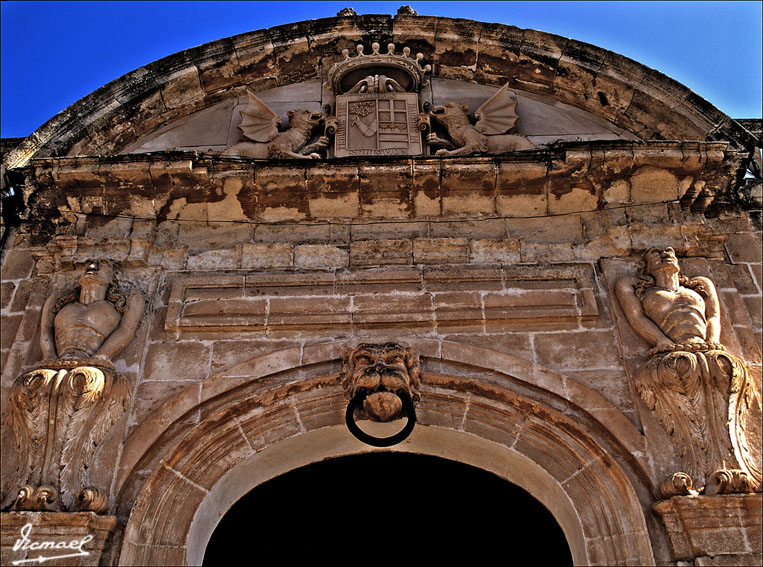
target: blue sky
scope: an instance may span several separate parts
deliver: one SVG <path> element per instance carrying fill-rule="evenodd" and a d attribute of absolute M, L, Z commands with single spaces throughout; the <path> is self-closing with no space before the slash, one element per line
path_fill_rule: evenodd
<path fill-rule="evenodd" d="M 0 5 L 0 108 L 0 134 L 4 137 L 29 135 L 50 118 L 80 98 L 125 73 L 177 51 L 236 34 L 302 20 L 334 16 L 342 7 L 351 6 L 360 14 L 394 14 L 402 4 L 409 4 L 422 15 L 458 17 L 513 25 L 562 35 L 621 53 L 678 80 L 734 118 L 761 118 L 762 50 L 761 1 L 738 2 L 430 2 L 426 1 L 362 2 L 347 0 L 339 2 L 160 2 L 29 2 L 3 1 Z"/>

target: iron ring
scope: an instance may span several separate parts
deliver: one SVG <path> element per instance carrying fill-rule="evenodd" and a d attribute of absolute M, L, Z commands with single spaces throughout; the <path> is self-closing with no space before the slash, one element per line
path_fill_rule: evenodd
<path fill-rule="evenodd" d="M 414 405 L 409 395 L 403 392 L 397 394 L 400 398 L 403 404 L 403 409 L 407 418 L 407 422 L 403 429 L 391 436 L 382 438 L 374 437 L 361 430 L 354 420 L 354 412 L 361 404 L 368 394 L 368 392 L 358 392 L 348 404 L 345 417 L 346 425 L 354 437 L 367 444 L 376 447 L 389 447 L 399 443 L 406 439 L 414 429 L 416 422 L 416 417 Z"/>

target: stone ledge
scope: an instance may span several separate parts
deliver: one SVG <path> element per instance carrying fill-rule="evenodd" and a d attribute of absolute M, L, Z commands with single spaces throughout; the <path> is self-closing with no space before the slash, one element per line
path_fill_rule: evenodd
<path fill-rule="evenodd" d="M 97 566 L 118 523 L 116 516 L 100 516 L 90 512 L 59 513 L 55 512 L 11 512 L 0 514 L 0 564 L 5 565 L 12 565 L 14 561 L 25 560 L 32 564 L 36 563 L 40 564 L 80 566 Z M 75 540 L 79 541 L 88 536 L 93 538 L 80 547 L 83 552 L 81 556 L 55 560 L 54 557 L 78 552 L 70 546 Z M 31 530 L 27 534 L 28 545 L 24 545 L 21 531 L 27 523 L 32 525 Z M 14 550 L 14 545 L 20 540 L 19 549 Z M 50 558 L 43 561 L 37 558 Z M 58 549 L 49 547 L 59 545 Z"/>
<path fill-rule="evenodd" d="M 762 495 L 758 493 L 708 496 L 679 496 L 657 502 L 651 507 L 664 523 L 670 542 L 674 560 L 688 560 L 707 556 L 719 559 L 723 556 L 729 556 L 730 560 L 739 555 L 754 554 L 758 565 L 763 557 L 763 546 L 761 532 L 763 511 L 762 506 Z M 705 561 L 702 565 L 714 565 L 727 564 L 720 561 L 712 563 Z"/>
<path fill-rule="evenodd" d="M 606 141 L 562 144 L 554 147 L 499 156 L 378 158 L 359 161 L 354 159 L 261 161 L 182 152 L 96 157 L 35 159 L 26 167 L 9 172 L 11 184 L 23 193 L 32 211 L 20 211 L 22 218 L 41 221 L 40 230 L 51 230 L 50 223 L 74 222 L 80 213 L 189 222 L 245 222 L 268 223 L 336 219 L 518 218 L 586 212 L 633 205 L 639 206 L 676 201 L 695 212 L 730 203 L 734 174 L 747 156 L 729 148 L 728 143 Z M 483 182 L 459 184 L 454 193 L 453 179 L 472 178 L 476 175 Z M 389 166 L 399 173 L 393 180 L 385 171 Z M 225 177 L 214 173 L 222 169 L 229 171 Z"/>

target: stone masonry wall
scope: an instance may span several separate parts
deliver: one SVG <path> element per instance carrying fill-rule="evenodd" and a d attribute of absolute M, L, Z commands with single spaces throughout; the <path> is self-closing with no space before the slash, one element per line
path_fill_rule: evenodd
<path fill-rule="evenodd" d="M 659 483 L 671 469 L 675 458 L 666 435 L 635 395 L 629 374 L 644 358 L 647 346 L 633 336 L 612 293 L 616 278 L 633 271 L 641 253 L 651 247 L 674 246 L 688 275 L 708 275 L 718 286 L 722 304 L 723 343 L 747 361 L 761 388 L 761 235 L 745 214 L 732 207 L 706 214 L 704 188 L 734 169 L 725 153 L 704 147 L 696 162 L 687 148 L 672 154 L 671 144 L 658 156 L 636 155 L 599 167 L 591 150 L 577 161 L 569 155 L 550 164 L 481 158 L 402 160 L 363 164 L 259 165 L 148 158 L 106 161 L 88 159 L 39 163 L 26 170 L 22 191 L 34 212 L 8 235 L 2 258 L 2 408 L 6 407 L 9 387 L 20 373 L 40 360 L 39 327 L 41 306 L 52 290 L 73 287 L 78 267 L 90 259 L 108 258 L 118 263 L 120 286 L 140 288 L 149 301 L 135 339 L 116 361 L 117 370 L 129 378 L 134 389 L 131 407 L 100 446 L 90 474 L 111 486 L 111 507 L 124 522 L 140 485 L 134 483 L 119 503 L 115 491 L 123 441 L 174 395 L 201 396 L 202 382 L 261 355 L 273 354 L 273 365 L 287 368 L 295 352 L 340 340 L 426 344 L 427 353 L 455 344 L 506 353 L 558 373 L 601 395 L 646 437 L 644 460 L 651 483 Z M 467 370 L 452 364 L 424 371 L 459 373 Z M 196 412 L 183 420 L 197 424 L 205 417 Z"/>

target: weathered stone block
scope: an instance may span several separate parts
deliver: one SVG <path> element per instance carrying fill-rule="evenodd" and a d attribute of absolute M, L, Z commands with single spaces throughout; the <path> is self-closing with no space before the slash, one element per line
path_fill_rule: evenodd
<path fill-rule="evenodd" d="M 210 347 L 197 341 L 190 342 L 178 342 L 154 343 L 149 346 L 146 356 L 145 364 L 144 379 L 149 380 L 190 381 L 200 380 L 208 376 L 210 365 Z"/>
<path fill-rule="evenodd" d="M 519 240 L 514 239 L 482 239 L 470 241 L 470 263 L 516 263 L 521 261 Z"/>
<path fill-rule="evenodd" d="M 411 164 L 393 164 L 385 165 L 361 164 L 359 168 L 361 214 L 365 217 L 388 218 L 404 218 L 412 215 L 413 211 L 412 195 L 413 179 Z"/>
<path fill-rule="evenodd" d="M 495 166 L 490 163 L 474 163 L 464 164 L 454 163 L 449 161 L 442 168 L 441 190 L 442 194 L 442 208 L 444 214 L 465 215 L 488 215 L 495 214 Z"/>
<path fill-rule="evenodd" d="M 346 297 L 290 297 L 288 298 L 270 298 L 269 303 L 268 326 L 292 326 L 301 327 L 309 325 L 347 325 L 351 324 L 350 299 Z"/>
<path fill-rule="evenodd" d="M 210 271 L 240 268 L 241 261 L 241 247 L 223 250 L 214 250 L 189 256 L 187 259 L 187 268 L 191 270 Z"/>
<path fill-rule="evenodd" d="M 441 205 L 440 166 L 439 162 L 415 162 L 413 169 L 413 200 L 416 218 L 439 215 L 441 212 Z"/>
<path fill-rule="evenodd" d="M 412 255 L 412 244 L 410 240 L 367 240 L 365 241 L 354 241 L 350 247 L 350 263 L 352 267 L 374 266 L 400 264 L 405 265 L 411 264 L 413 260 Z"/>
<path fill-rule="evenodd" d="M 556 370 L 575 370 L 613 368 L 619 368 L 619 360 L 612 354 L 618 352 L 617 345 L 610 331 L 588 331 L 573 333 L 538 333 L 535 338 L 535 349 L 538 363 Z"/>
<path fill-rule="evenodd" d="M 678 180 L 675 175 L 665 169 L 649 166 L 643 166 L 636 171 L 630 179 L 631 193 L 631 198 L 634 203 L 650 203 L 672 201 L 678 198 Z"/>
<path fill-rule="evenodd" d="M 27 251 L 19 249 L 13 249 L 5 252 L 2 258 L 2 263 L 0 266 L 3 280 L 12 280 L 23 279 L 29 277 L 34 266 L 34 259 Z"/>
<path fill-rule="evenodd" d="M 349 255 L 347 250 L 339 247 L 327 245 L 305 245 L 296 245 L 294 252 L 294 267 L 302 269 L 326 269 L 328 270 L 347 267 L 349 263 Z"/>
<path fill-rule="evenodd" d="M 761 241 L 760 234 L 748 233 L 738 233 L 729 235 L 725 247 L 733 263 L 741 263 L 743 262 L 760 264 L 763 260 L 763 253 L 761 249 Z"/>
<path fill-rule="evenodd" d="M 241 267 L 244 269 L 266 269 L 291 267 L 293 263 L 293 246 L 288 243 L 264 243 L 256 244 L 244 244 L 242 250 Z"/>
<path fill-rule="evenodd" d="M 14 295 L 16 288 L 16 284 L 12 282 L 3 282 L 0 285 L 0 309 L 4 310 L 10 303 Z"/>
<path fill-rule="evenodd" d="M 463 238 L 435 238 L 423 239 L 414 239 L 413 245 L 414 263 L 419 264 L 465 263 L 468 262 L 469 252 L 467 239 Z"/>

